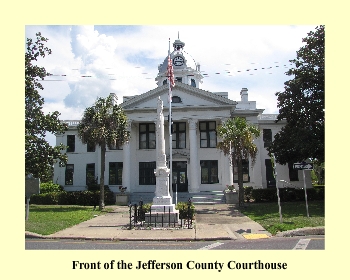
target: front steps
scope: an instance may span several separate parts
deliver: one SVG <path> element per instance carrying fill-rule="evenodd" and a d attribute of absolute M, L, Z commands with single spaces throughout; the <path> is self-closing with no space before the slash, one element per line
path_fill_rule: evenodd
<path fill-rule="evenodd" d="M 177 193 L 177 202 L 187 202 L 190 198 L 192 202 L 194 204 L 221 204 L 225 203 L 225 199 L 224 192 L 222 191 L 207 191 L 198 193 L 193 193 L 181 192 Z M 131 204 L 137 204 L 142 200 L 144 204 L 147 203 L 152 203 L 154 195 L 154 193 L 147 193 L 143 192 L 137 193 L 130 193 L 130 200 Z M 175 198 L 176 194 L 174 192 L 173 197 L 173 202 L 175 205 Z"/>

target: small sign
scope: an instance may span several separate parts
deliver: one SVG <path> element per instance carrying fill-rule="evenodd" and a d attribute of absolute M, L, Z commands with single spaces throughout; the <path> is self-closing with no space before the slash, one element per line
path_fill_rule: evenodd
<path fill-rule="evenodd" d="M 307 163 L 304 162 L 300 163 L 295 163 L 293 164 L 293 168 L 299 170 L 312 170 L 313 168 L 313 164 L 311 163 Z"/>
<path fill-rule="evenodd" d="M 30 174 L 25 177 L 25 195 L 27 203 L 26 204 L 26 215 L 25 220 L 27 221 L 29 218 L 29 203 L 31 195 L 40 193 L 40 179 L 36 178 L 35 178 Z"/>
<path fill-rule="evenodd" d="M 40 192 L 40 179 L 36 178 L 34 178 L 31 176 L 26 176 L 25 181 L 25 195 L 27 198 L 31 198 L 29 197 L 34 194 L 39 194 Z"/>

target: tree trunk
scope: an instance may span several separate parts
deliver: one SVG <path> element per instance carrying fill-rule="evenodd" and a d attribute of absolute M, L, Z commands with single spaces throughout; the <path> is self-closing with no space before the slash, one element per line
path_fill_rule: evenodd
<path fill-rule="evenodd" d="M 100 186 L 100 192 L 99 209 L 100 211 L 104 209 L 105 205 L 104 200 L 104 180 L 105 166 L 105 162 L 106 146 L 104 142 L 101 146 L 101 163 Z"/>
<path fill-rule="evenodd" d="M 237 161 L 238 175 L 239 195 L 239 206 L 243 206 L 244 204 L 244 196 L 243 179 L 243 172 L 242 159 L 238 159 Z"/>

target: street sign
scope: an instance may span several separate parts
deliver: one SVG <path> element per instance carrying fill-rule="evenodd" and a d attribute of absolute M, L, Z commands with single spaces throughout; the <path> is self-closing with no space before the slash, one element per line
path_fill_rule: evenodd
<path fill-rule="evenodd" d="M 307 163 L 304 162 L 300 163 L 295 163 L 293 164 L 293 168 L 299 170 L 312 170 L 313 168 L 313 164 L 311 163 Z"/>

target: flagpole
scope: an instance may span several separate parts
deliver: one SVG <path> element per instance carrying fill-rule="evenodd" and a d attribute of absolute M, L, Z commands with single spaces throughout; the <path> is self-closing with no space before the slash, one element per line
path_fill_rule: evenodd
<path fill-rule="evenodd" d="M 171 80 L 170 73 L 168 73 L 168 80 L 169 98 L 169 125 L 169 161 L 170 161 L 169 165 L 170 169 L 169 188 L 169 192 L 172 193 L 172 151 L 172 133 L 171 129 L 172 123 L 172 115 L 171 106 L 172 102 L 171 89 Z M 169 44 L 168 55 L 168 59 L 172 59 L 170 57 L 170 37 L 169 40 Z M 175 203 L 176 205 L 177 201 L 175 201 Z"/>

